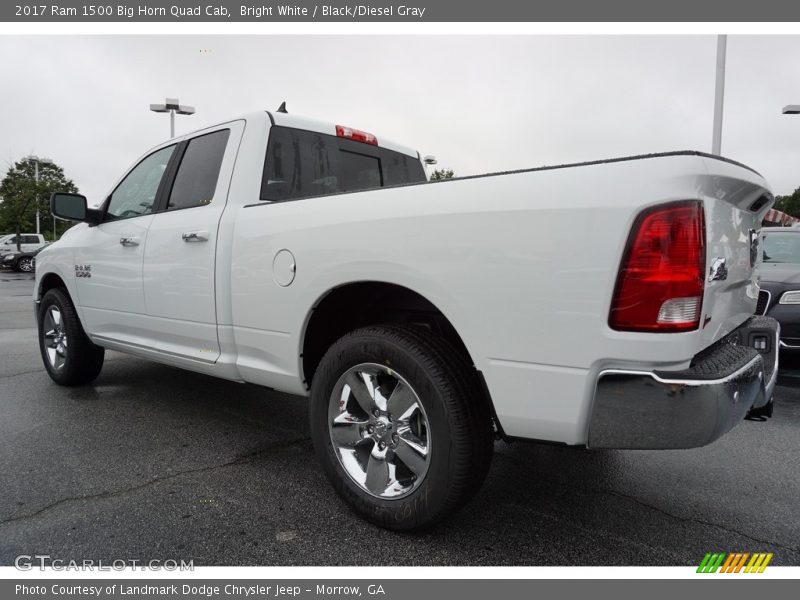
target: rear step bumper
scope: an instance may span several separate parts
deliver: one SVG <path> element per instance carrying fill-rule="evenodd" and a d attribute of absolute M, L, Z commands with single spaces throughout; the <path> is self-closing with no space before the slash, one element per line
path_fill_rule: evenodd
<path fill-rule="evenodd" d="M 750 409 L 764 406 L 771 400 L 778 373 L 778 346 L 780 329 L 777 321 L 769 317 L 755 316 L 729 335 L 695 357 L 690 368 L 680 372 L 613 370 L 602 371 L 598 377 L 589 428 L 588 447 L 595 448 L 655 449 L 693 448 L 708 444 L 727 432 L 744 418 Z"/>

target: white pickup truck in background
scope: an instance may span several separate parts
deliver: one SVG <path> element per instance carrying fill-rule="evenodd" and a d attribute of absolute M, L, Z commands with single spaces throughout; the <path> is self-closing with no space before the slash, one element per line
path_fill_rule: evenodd
<path fill-rule="evenodd" d="M 339 494 L 361 515 L 385 527 L 406 531 L 431 525 L 465 502 L 480 486 L 489 467 L 495 437 L 522 438 L 595 448 L 690 448 L 710 443 L 753 411 L 768 415 L 777 372 L 777 325 L 773 319 L 753 316 L 759 292 L 755 279 L 761 218 L 774 201 L 767 184 L 755 171 L 732 161 L 695 152 L 668 153 L 428 182 L 418 152 L 362 131 L 281 113 L 258 112 L 166 142 L 148 152 L 117 182 L 99 209 L 89 209 L 83 196 L 54 193 L 51 203 L 54 215 L 83 222 L 38 255 L 35 296 L 42 359 L 49 375 L 61 385 L 87 384 L 100 374 L 106 348 L 235 381 L 252 383 L 309 397 L 312 435 L 322 466 Z"/>
<path fill-rule="evenodd" d="M 32 252 L 45 246 L 47 242 L 42 234 L 28 233 L 22 233 L 18 240 L 16 234 L 9 234 L 0 236 L 0 257 L 10 253 L 21 252 Z"/>

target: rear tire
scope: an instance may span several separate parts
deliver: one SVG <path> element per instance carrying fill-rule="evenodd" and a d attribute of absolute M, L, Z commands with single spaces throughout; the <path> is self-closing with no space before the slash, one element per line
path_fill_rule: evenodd
<path fill-rule="evenodd" d="M 310 418 L 313 443 L 325 473 L 340 496 L 362 517 L 380 526 L 395 530 L 409 531 L 430 527 L 462 506 L 480 487 L 488 471 L 492 456 L 494 436 L 490 409 L 472 365 L 445 340 L 421 328 L 391 325 L 365 327 L 345 335 L 328 350 L 315 373 L 311 390 Z"/>
<path fill-rule="evenodd" d="M 104 349 L 92 343 L 83 331 L 74 306 L 66 292 L 58 287 L 45 292 L 40 303 L 38 317 L 39 344 L 43 363 L 50 377 L 59 385 L 72 386 L 83 384 L 93 381 L 99 374 L 102 368 L 104 359 Z"/>

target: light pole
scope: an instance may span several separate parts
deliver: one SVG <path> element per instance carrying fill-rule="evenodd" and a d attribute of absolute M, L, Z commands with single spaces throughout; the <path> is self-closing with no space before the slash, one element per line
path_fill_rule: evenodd
<path fill-rule="evenodd" d="M 722 128 L 724 99 L 726 60 L 727 39 L 727 35 L 718 35 L 717 42 L 716 69 L 715 95 L 714 114 L 712 144 L 712 154 L 721 155 Z"/>
<path fill-rule="evenodd" d="M 52 160 L 48 158 L 41 158 L 35 155 L 30 155 L 23 158 L 24 161 L 34 162 L 35 168 L 35 179 L 38 188 L 39 178 L 39 164 L 53 164 Z M 36 233 L 40 235 L 40 214 L 38 202 L 38 190 L 37 188 L 36 207 Z"/>
<path fill-rule="evenodd" d="M 195 107 L 184 105 L 180 105 L 178 98 L 166 98 L 164 104 L 150 104 L 150 110 L 159 113 L 170 113 L 170 138 L 175 138 L 175 114 L 186 115 L 191 115 L 195 113 Z"/>

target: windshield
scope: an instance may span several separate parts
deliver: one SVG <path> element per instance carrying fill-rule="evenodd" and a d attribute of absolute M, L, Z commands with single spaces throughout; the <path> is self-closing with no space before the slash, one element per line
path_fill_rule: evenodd
<path fill-rule="evenodd" d="M 795 263 L 800 264 L 800 232 L 770 232 L 764 234 L 763 255 L 763 261 L 771 263 Z"/>

